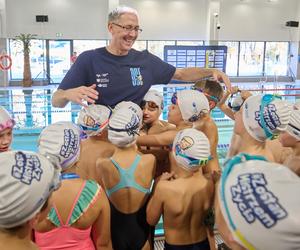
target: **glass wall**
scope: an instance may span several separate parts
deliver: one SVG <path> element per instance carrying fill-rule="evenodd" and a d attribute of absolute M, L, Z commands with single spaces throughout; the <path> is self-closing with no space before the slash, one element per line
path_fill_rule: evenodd
<path fill-rule="evenodd" d="M 230 41 L 221 41 L 217 44 L 228 46 L 226 69 L 226 73 L 230 76 L 280 76 L 286 76 L 288 71 L 289 42 L 258 42 L 252 41 L 248 42 Z M 34 39 L 32 42 L 30 57 L 31 55 L 31 70 L 33 79 L 48 79 L 48 73 L 51 78 L 50 83 L 59 83 L 69 69 L 71 64 L 71 53 L 76 52 L 77 56 L 84 51 L 105 46 L 109 43 L 109 40 L 44 40 Z M 165 41 L 137 40 L 132 48 L 141 51 L 147 49 L 154 54 L 164 60 L 164 46 L 167 45 L 199 46 L 204 45 L 204 41 L 194 41 L 170 40 Z M 9 52 L 13 60 L 13 64 L 10 73 L 10 80 L 20 80 L 23 76 L 23 59 L 22 44 L 10 39 L 9 42 Z"/>
<path fill-rule="evenodd" d="M 71 65 L 70 62 L 71 55 L 70 54 L 71 49 L 70 48 L 70 41 L 60 40 L 50 40 L 49 43 L 49 56 L 50 76 L 51 80 L 49 81 L 56 83 L 61 82 L 61 81 L 69 69 Z"/>
<path fill-rule="evenodd" d="M 176 41 L 176 45 L 178 46 L 182 45 L 183 46 L 200 46 L 204 45 L 204 41 L 182 41 L 178 40 L 180 41 Z"/>
<path fill-rule="evenodd" d="M 264 42 L 240 42 L 240 46 L 239 65 L 239 76 L 256 76 L 263 75 L 263 68 L 264 46 Z"/>
<path fill-rule="evenodd" d="M 43 69 L 46 65 L 46 51 L 45 40 L 44 40 L 35 39 L 31 41 L 30 60 L 31 71 L 32 77 L 33 79 L 42 78 L 41 73 L 42 75 Z M 23 78 L 24 57 L 23 52 L 23 44 L 19 41 L 14 40 L 10 40 L 9 43 L 9 49 L 10 55 L 12 59 L 12 66 L 10 72 L 10 79 L 14 79 L 19 80 Z"/>
<path fill-rule="evenodd" d="M 154 54 L 155 55 L 159 57 L 163 60 L 164 58 L 164 46 L 167 45 L 175 45 L 175 41 L 148 41 L 148 48 L 149 52 Z"/>
<path fill-rule="evenodd" d="M 268 75 L 285 75 L 287 74 L 288 62 L 288 53 L 289 47 L 287 42 L 266 42 L 265 59 L 265 74 Z"/>
<path fill-rule="evenodd" d="M 107 41 L 105 40 L 74 40 L 73 43 L 73 51 L 77 53 L 77 56 L 84 51 L 93 49 L 106 46 L 107 45 Z"/>
<path fill-rule="evenodd" d="M 135 41 L 135 42 L 133 46 L 133 48 L 139 51 L 142 51 L 147 49 L 147 41 L 143 40 L 139 40 Z"/>
<path fill-rule="evenodd" d="M 219 45 L 222 45 L 227 46 L 227 54 L 226 69 L 225 71 L 227 75 L 232 76 L 237 76 L 238 68 L 238 61 L 239 43 L 237 42 L 219 42 Z"/>

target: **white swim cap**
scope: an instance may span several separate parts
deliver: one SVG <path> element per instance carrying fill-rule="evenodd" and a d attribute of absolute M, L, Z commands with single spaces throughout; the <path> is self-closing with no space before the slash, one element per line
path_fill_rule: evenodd
<path fill-rule="evenodd" d="M 71 122 L 61 121 L 48 126 L 42 131 L 38 140 L 38 152 L 50 158 L 53 163 L 59 164 L 63 170 L 64 170 L 72 166 L 76 161 L 77 163 L 80 153 L 80 128 Z"/>
<path fill-rule="evenodd" d="M 136 104 L 130 101 L 123 101 L 119 103 L 115 106 L 115 107 L 113 111 L 113 112 L 117 111 L 117 110 L 122 108 L 129 109 L 130 109 L 132 112 L 133 110 L 142 122 L 143 116 L 143 112 L 140 107 Z"/>
<path fill-rule="evenodd" d="M 222 174 L 219 191 L 219 201 L 221 210 L 225 220 L 236 241 L 248 249 L 267 250 L 299 249 L 300 243 L 300 218 L 299 214 L 300 200 L 300 195 L 290 195 L 300 189 L 300 178 L 288 168 L 280 164 L 268 162 L 261 156 L 252 156 L 245 154 L 240 154 L 226 163 L 224 171 Z"/>
<path fill-rule="evenodd" d="M 244 100 L 241 95 L 240 93 L 237 94 L 232 96 L 229 101 L 228 104 L 229 107 L 235 112 L 239 111 L 244 102 Z"/>
<path fill-rule="evenodd" d="M 13 128 L 14 124 L 15 126 L 15 121 L 12 119 L 10 115 L 5 108 L 1 107 L 0 108 L 0 132 L 6 129 L 7 128 Z"/>
<path fill-rule="evenodd" d="M 95 136 L 99 134 L 107 127 L 110 116 L 112 112 L 109 108 L 103 105 L 99 105 L 93 104 L 87 107 L 82 109 L 79 113 L 78 121 L 77 122 L 82 130 L 89 136 Z"/>
<path fill-rule="evenodd" d="M 176 96 L 177 94 L 177 103 L 181 112 L 182 117 L 184 121 L 188 121 L 193 122 L 197 121 L 200 117 L 201 113 L 208 113 L 210 109 L 209 107 L 209 103 L 206 96 L 202 93 L 200 91 L 194 90 L 181 90 L 176 93 L 176 95 L 174 94 L 171 101 L 174 104 Z"/>
<path fill-rule="evenodd" d="M 139 106 L 132 102 L 126 102 L 126 105 L 120 106 L 114 110 L 109 122 L 108 129 L 108 138 L 111 143 L 119 147 L 126 147 L 131 145 L 135 141 L 140 129 L 142 120 L 139 116 L 142 112 Z"/>
<path fill-rule="evenodd" d="M 8 151 L 0 154 L 0 228 L 11 228 L 22 225 L 34 217 L 40 210 L 46 201 L 51 192 L 57 189 L 60 183 L 60 171 L 55 169 L 54 165 L 43 156 L 34 152 L 22 151 Z"/>
<path fill-rule="evenodd" d="M 187 170 L 192 171 L 198 170 L 201 166 L 206 165 L 211 158 L 210 155 L 210 144 L 208 139 L 204 133 L 197 130 L 193 128 L 188 128 L 182 130 L 178 132 L 173 142 L 173 155 L 177 163 L 182 167 Z"/>
<path fill-rule="evenodd" d="M 289 122 L 286 130 L 290 135 L 294 137 L 299 141 L 300 141 L 300 110 L 292 110 L 290 117 L 290 121 Z"/>
<path fill-rule="evenodd" d="M 148 102 L 150 101 L 156 104 L 159 108 L 161 111 L 163 108 L 163 96 L 156 90 L 152 90 L 150 89 L 146 94 L 143 99 L 144 101 Z"/>
<path fill-rule="evenodd" d="M 285 130 L 290 119 L 291 105 L 286 101 L 281 100 L 280 97 L 268 94 L 264 95 L 251 96 L 245 100 L 243 107 L 243 120 L 244 126 L 249 134 L 255 139 L 262 142 L 269 138 L 271 138 L 276 135 L 281 131 Z"/>

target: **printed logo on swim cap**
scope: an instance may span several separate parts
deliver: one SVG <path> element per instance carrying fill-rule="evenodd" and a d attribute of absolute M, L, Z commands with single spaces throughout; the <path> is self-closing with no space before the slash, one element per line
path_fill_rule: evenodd
<path fill-rule="evenodd" d="M 194 145 L 194 140 L 189 136 L 185 136 L 176 144 L 175 148 L 176 146 L 176 151 L 180 153 L 182 153 L 183 150 L 186 150 L 190 148 Z"/>
<path fill-rule="evenodd" d="M 138 114 L 138 110 L 133 106 L 129 106 L 128 109 L 132 111 L 136 114 Z"/>
<path fill-rule="evenodd" d="M 31 185 L 32 180 L 35 179 L 38 181 L 40 181 L 43 171 L 41 167 L 41 164 L 39 158 L 35 155 L 26 154 L 22 152 L 17 152 L 15 155 L 15 165 L 13 165 L 11 175 L 15 178 L 19 180 L 23 183 L 29 185 Z"/>
<path fill-rule="evenodd" d="M 139 118 L 136 114 L 132 114 L 131 119 L 131 121 L 125 125 L 125 129 L 128 135 L 132 136 L 138 133 L 135 131 L 137 131 L 139 127 Z"/>
<path fill-rule="evenodd" d="M 267 182 L 263 173 L 253 173 L 249 174 L 243 174 L 238 176 L 238 183 L 230 187 L 233 202 L 236 203 L 238 209 L 240 213 L 249 224 L 253 223 L 257 218 L 265 228 L 270 228 L 276 225 L 277 221 L 285 218 L 288 214 L 284 208 L 280 204 L 277 197 L 273 193 L 267 189 Z"/>
<path fill-rule="evenodd" d="M 73 155 L 78 151 L 79 139 L 72 129 L 64 129 L 64 145 L 62 146 L 59 154 L 63 157 L 66 158 L 68 158 Z"/>
<path fill-rule="evenodd" d="M 194 122 L 198 120 L 200 117 L 200 112 L 198 111 L 197 106 L 195 102 L 192 103 L 193 108 L 193 112 L 194 114 L 188 119 L 190 122 Z"/>
<path fill-rule="evenodd" d="M 85 115 L 83 119 L 83 123 L 87 126 L 90 127 L 94 127 L 96 124 L 96 122 L 94 118 L 89 115 Z"/>
<path fill-rule="evenodd" d="M 271 130 L 274 130 L 281 125 L 281 123 L 279 118 L 276 112 L 277 110 L 275 105 L 273 104 L 267 104 L 269 105 L 265 106 L 263 114 L 263 118 L 267 127 Z M 263 125 L 261 124 L 260 117 L 260 111 L 256 111 L 255 114 L 255 119 L 259 124 L 260 127 L 263 128 Z M 261 109 L 261 106 L 260 107 Z"/>

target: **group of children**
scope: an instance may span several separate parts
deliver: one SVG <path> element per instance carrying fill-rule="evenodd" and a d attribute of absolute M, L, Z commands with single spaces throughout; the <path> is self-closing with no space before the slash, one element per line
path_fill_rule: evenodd
<path fill-rule="evenodd" d="M 228 246 L 233 249 L 300 249 L 300 219 L 296 210 L 300 204 L 300 197 L 291 195 L 292 191 L 300 187 L 300 169 L 298 159 L 300 155 L 300 108 L 272 95 L 252 95 L 242 92 L 231 98 L 229 108 L 224 100 L 230 96 L 217 81 L 205 80 L 194 85 L 192 89 L 178 91 L 172 96 L 168 114 L 168 122 L 159 120 L 163 105 L 163 97 L 156 90 L 149 90 L 140 106 L 131 102 L 121 102 L 113 109 L 100 105 L 90 105 L 80 111 L 77 124 L 63 121 L 49 125 L 41 132 L 38 142 L 38 153 L 22 151 L 11 151 L 12 130 L 15 123 L 5 109 L 0 110 L 0 245 L 6 244 L 7 249 L 121 249 L 153 249 L 153 227 L 163 218 L 165 249 L 215 249 L 214 230 L 207 222 L 208 215 L 214 210 L 217 228 Z M 218 136 L 217 127 L 209 112 L 217 106 L 235 120 L 234 131 L 236 138 L 232 146 L 236 155 L 230 156 L 224 166 L 220 168 L 217 154 Z M 276 163 L 276 157 L 267 142 L 273 139 L 293 152 L 283 160 L 283 165 Z"/>

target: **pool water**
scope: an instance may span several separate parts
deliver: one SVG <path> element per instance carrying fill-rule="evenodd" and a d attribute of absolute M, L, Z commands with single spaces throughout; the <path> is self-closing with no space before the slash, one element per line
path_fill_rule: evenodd
<path fill-rule="evenodd" d="M 14 136 L 11 149 L 16 150 L 20 150 L 37 151 L 37 146 L 39 134 L 24 134 L 14 133 Z M 220 128 L 219 131 L 219 143 L 218 150 L 219 158 L 224 158 L 224 154 L 227 149 L 229 143 L 232 135 L 232 127 L 230 128 Z"/>

